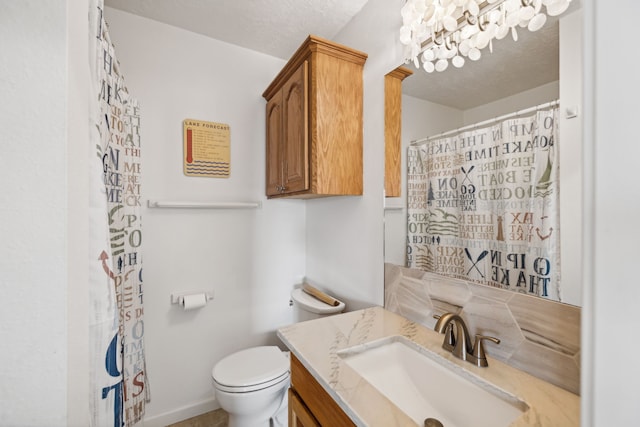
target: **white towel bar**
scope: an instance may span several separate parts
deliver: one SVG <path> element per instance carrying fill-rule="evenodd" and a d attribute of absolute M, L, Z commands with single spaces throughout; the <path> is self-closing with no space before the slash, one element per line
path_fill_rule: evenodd
<path fill-rule="evenodd" d="M 146 205 L 150 208 L 168 208 L 191 209 L 258 209 L 262 207 L 262 202 L 180 202 L 164 201 L 148 200 Z"/>

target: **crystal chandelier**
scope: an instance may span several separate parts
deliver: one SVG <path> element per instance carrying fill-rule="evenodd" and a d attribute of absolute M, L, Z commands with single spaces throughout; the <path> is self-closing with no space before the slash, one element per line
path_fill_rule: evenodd
<path fill-rule="evenodd" d="M 403 24 L 400 30 L 400 41 L 405 47 L 405 62 L 413 61 L 416 68 L 420 68 L 420 62 L 427 73 L 447 70 L 450 61 L 456 68 L 463 67 L 466 58 L 475 61 L 481 58 L 481 50 L 487 47 L 493 53 L 493 39 L 501 40 L 510 33 L 513 40 L 518 41 L 518 28 L 526 28 L 530 31 L 537 31 L 546 23 L 547 15 L 556 16 L 566 11 L 572 0 L 407 0 L 401 11 Z"/>

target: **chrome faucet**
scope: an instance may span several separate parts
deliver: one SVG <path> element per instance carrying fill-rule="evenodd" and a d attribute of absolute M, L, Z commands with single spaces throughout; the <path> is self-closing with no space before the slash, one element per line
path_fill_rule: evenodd
<path fill-rule="evenodd" d="M 434 328 L 438 333 L 445 334 L 445 338 L 442 347 L 448 351 L 451 351 L 454 356 L 480 367 L 487 367 L 488 365 L 482 341 L 486 339 L 498 344 L 500 340 L 494 337 L 477 334 L 475 336 L 475 341 L 473 346 L 471 345 L 469 333 L 466 325 L 464 321 L 459 315 L 452 313 L 445 313 L 441 316 L 435 315 L 434 318 L 438 319 Z"/>

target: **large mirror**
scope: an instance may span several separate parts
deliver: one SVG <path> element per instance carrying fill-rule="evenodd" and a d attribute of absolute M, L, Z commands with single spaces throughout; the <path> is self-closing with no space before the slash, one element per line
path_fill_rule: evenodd
<path fill-rule="evenodd" d="M 582 25 L 580 1 L 574 0 L 568 10 L 560 16 L 549 17 L 545 25 L 535 33 L 524 28 L 518 31 L 516 42 L 509 36 L 493 43 L 493 53 L 484 48 L 481 60 L 475 61 L 467 60 L 462 68 L 449 67 L 446 71 L 428 73 L 409 64 L 401 64 L 414 72 L 402 82 L 402 168 L 402 188 L 400 197 L 390 197 L 385 199 L 385 262 L 404 266 L 406 262 L 407 240 L 406 178 L 407 150 L 411 142 L 560 99 L 559 118 L 559 158 L 561 254 L 561 272 L 562 302 L 581 306 L 582 294 L 581 265 L 582 248 L 581 235 L 581 161 L 582 119 L 580 113 L 582 101 L 581 41 Z"/>

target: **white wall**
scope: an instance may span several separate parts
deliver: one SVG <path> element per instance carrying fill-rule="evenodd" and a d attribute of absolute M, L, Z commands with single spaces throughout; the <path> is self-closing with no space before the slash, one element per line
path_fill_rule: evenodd
<path fill-rule="evenodd" d="M 87 427 L 89 416 L 89 330 L 88 325 L 89 313 L 88 294 L 89 270 L 87 260 L 89 241 L 89 179 L 89 156 L 94 156 L 95 150 L 87 144 L 89 132 L 89 89 L 90 85 L 89 58 L 89 43 L 88 2 L 74 2 L 73 6 L 67 5 L 68 82 L 67 91 L 67 198 L 68 205 L 67 222 L 68 281 L 67 288 L 67 323 L 68 337 L 67 414 L 66 427 Z"/>
<path fill-rule="evenodd" d="M 358 15 L 333 40 L 369 54 L 364 70 L 364 149 L 363 153 L 364 169 L 364 195 L 356 197 L 338 197 L 307 201 L 307 275 L 322 287 L 346 302 L 348 310 L 374 305 L 382 305 L 384 297 L 383 238 L 384 134 L 384 75 L 396 67 L 402 61 L 394 33 L 400 24 L 399 8 L 403 5 L 401 1 L 369 0 Z"/>
<path fill-rule="evenodd" d="M 583 110 L 583 57 L 582 52 L 583 30 L 583 12 L 579 10 L 560 19 L 560 119 L 559 128 L 560 184 L 561 280 L 563 302 L 582 306 L 583 286 L 582 266 L 583 258 L 583 220 L 582 209 L 583 187 L 583 163 L 577 160 L 583 158 L 583 136 L 582 132 L 584 115 Z M 567 109 L 576 109 L 577 117 L 567 117 Z"/>
<path fill-rule="evenodd" d="M 473 108 L 464 111 L 464 125 L 470 125 L 528 108 L 555 100 L 559 98 L 561 82 L 555 81 L 516 94 Z"/>
<path fill-rule="evenodd" d="M 582 163 L 575 160 L 582 158 L 583 147 L 582 130 L 583 121 L 582 104 L 583 79 L 582 74 L 582 45 L 583 33 L 582 12 L 579 10 L 568 15 L 562 16 L 559 21 L 560 34 L 559 39 L 559 80 L 464 112 L 465 125 L 471 124 L 554 100 L 560 98 L 559 117 L 560 180 L 561 184 L 560 198 L 561 266 L 561 297 L 563 302 L 575 305 L 582 306 L 582 294 L 583 282 L 581 269 L 583 240 L 582 239 Z M 576 109 L 578 115 L 574 117 L 567 117 L 567 109 Z"/>
<path fill-rule="evenodd" d="M 633 357 L 640 352 L 638 304 L 640 300 L 640 288 L 638 284 L 638 220 L 640 212 L 640 190 L 637 164 L 640 157 L 640 145 L 636 136 L 640 105 L 638 101 L 638 61 L 627 49 L 637 33 L 636 19 L 640 12 L 640 4 L 632 0 L 619 1 L 611 8 L 611 2 L 602 0 L 584 0 L 585 44 L 585 153 L 584 252 L 585 302 L 583 312 L 583 331 L 582 424 L 587 427 L 596 426 L 636 426 L 640 417 L 639 397 L 640 393 L 640 366 Z"/>
<path fill-rule="evenodd" d="M 87 5 L 75 4 L 72 8 L 64 1 L 47 2 L 23 1 L 0 6 L 0 37 L 3 41 L 3 58 L 0 62 L 0 88 L 4 101 L 0 107 L 0 128 L 2 132 L 0 175 L 3 185 L 0 195 L 0 234 L 3 244 L 0 248 L 0 280 L 4 305 L 0 315 L 0 337 L 3 343 L 0 376 L 0 418 L 5 426 L 87 426 L 88 402 L 87 269 L 86 260 L 88 212 L 86 182 L 87 171 L 88 95 Z"/>
<path fill-rule="evenodd" d="M 297 200 L 266 201 L 264 189 L 265 150 L 264 145 L 265 101 L 260 95 L 283 66 L 284 61 L 107 7 L 105 15 L 127 85 L 141 105 L 143 203 L 148 199 L 179 201 L 263 201 L 263 208 L 258 210 L 194 210 L 144 209 L 145 330 L 146 354 L 152 400 L 146 409 L 145 426 L 165 425 L 214 408 L 211 368 L 223 357 L 237 350 L 255 345 L 278 343 L 274 330 L 293 321 L 292 310 L 288 304 L 290 291 L 305 271 L 305 202 Z M 182 170 L 182 121 L 186 118 L 226 123 L 231 127 L 231 176 L 227 179 L 185 177 Z M 172 291 L 215 290 L 215 299 L 202 309 L 186 312 L 169 302 Z"/>
<path fill-rule="evenodd" d="M 69 353 L 66 312 L 68 267 L 67 242 L 67 153 L 66 146 L 67 106 L 67 77 L 66 0 L 45 2 L 28 0 L 24 1 L 3 2 L 0 6 L 0 39 L 2 43 L 2 58 L 0 62 L 0 92 L 4 101 L 0 104 L 0 127 L 2 134 L 0 148 L 0 218 L 0 288 L 2 292 L 2 308 L 0 312 L 0 340 L 2 347 L 0 372 L 0 424 L 15 426 L 63 426 L 67 424 L 67 357 Z"/>

